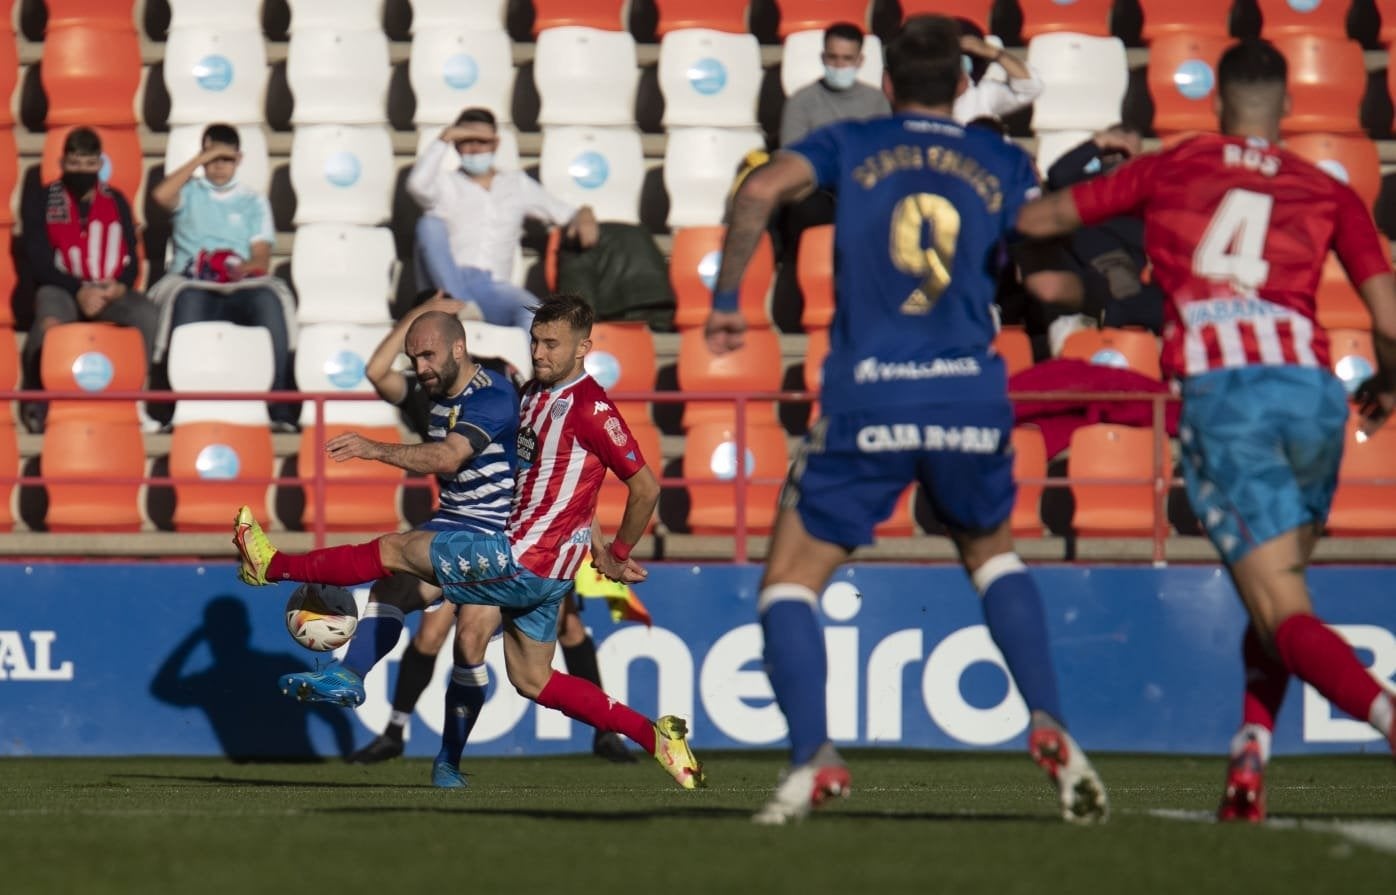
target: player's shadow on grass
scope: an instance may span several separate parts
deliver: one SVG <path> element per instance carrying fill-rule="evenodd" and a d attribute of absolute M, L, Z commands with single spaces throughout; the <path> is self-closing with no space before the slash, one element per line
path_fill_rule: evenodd
<path fill-rule="evenodd" d="M 251 648 L 251 626 L 246 606 L 240 598 L 225 595 L 212 598 L 204 607 L 203 624 L 189 633 L 164 660 L 149 685 L 154 698 L 174 706 L 203 710 L 226 757 L 235 762 L 274 761 L 320 761 L 309 733 L 310 717 L 317 717 L 330 727 L 341 756 L 352 750 L 353 732 L 343 709 L 322 705 L 302 706 L 277 692 L 276 681 L 283 674 L 310 670 L 303 659 L 289 653 L 262 652 Z M 206 645 L 213 662 L 204 668 L 190 673 L 185 669 L 200 644 Z"/>

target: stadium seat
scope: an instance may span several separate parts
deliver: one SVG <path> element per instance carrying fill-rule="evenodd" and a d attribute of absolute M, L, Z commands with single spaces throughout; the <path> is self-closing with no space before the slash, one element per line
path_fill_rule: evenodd
<path fill-rule="evenodd" d="M 366 363 L 389 330 L 387 325 L 375 326 L 323 323 L 305 327 L 300 330 L 295 360 L 295 378 L 300 391 L 308 393 L 325 393 L 340 392 L 376 395 L 364 372 Z M 392 426 L 398 422 L 398 409 L 380 400 L 367 401 L 325 401 L 325 415 L 327 423 L 354 426 Z M 313 425 L 316 413 L 314 401 L 305 401 L 300 422 L 304 428 Z"/>
<path fill-rule="evenodd" d="M 866 0 L 776 0 L 780 16 L 778 34 L 782 41 L 791 34 L 806 30 L 822 30 L 834 23 L 846 20 L 867 30 L 870 3 Z"/>
<path fill-rule="evenodd" d="M 462 320 L 466 332 L 467 340 L 467 349 L 474 357 L 495 358 L 508 362 L 526 379 L 531 376 L 532 365 L 530 339 L 528 334 L 519 327 L 490 324 L 484 321 Z"/>
<path fill-rule="evenodd" d="M 387 121 L 387 98 L 390 74 L 388 40 L 381 30 L 350 30 L 342 26 L 308 29 L 294 28 L 290 36 L 286 67 L 287 80 L 294 99 L 292 123 L 296 125 L 325 124 L 357 125 L 381 123 Z"/>
<path fill-rule="evenodd" d="M 39 69 L 42 86 L 48 102 L 46 121 L 48 125 L 81 125 L 134 126 L 137 122 L 135 101 L 143 69 L 137 35 L 130 25 L 122 29 L 76 24 L 47 30 Z"/>
<path fill-rule="evenodd" d="M 909 537 L 916 534 L 914 506 L 915 498 L 919 485 L 913 483 L 907 487 L 897 499 L 892 511 L 888 518 L 877 524 L 874 529 L 874 536 L 878 539 L 888 538 Z"/>
<path fill-rule="evenodd" d="M 1292 111 L 1281 121 L 1284 133 L 1323 132 L 1338 134 L 1362 134 L 1359 113 L 1367 82 L 1367 74 L 1361 46 L 1354 41 L 1287 33 L 1272 41 L 1286 57 L 1289 65 L 1289 91 L 1292 101 Z"/>
<path fill-rule="evenodd" d="M 1010 518 L 1011 533 L 1015 537 L 1037 538 L 1042 536 L 1044 527 L 1040 514 L 1040 504 L 1045 485 L 1040 483 L 1024 482 L 1025 479 L 1039 479 L 1047 477 L 1047 460 L 1045 442 L 1039 429 L 1033 425 L 1014 428 L 1011 438 L 1014 452 L 1013 465 L 1013 478 L 1018 483 L 1017 494 Z"/>
<path fill-rule="evenodd" d="M 258 393 L 271 390 L 274 377 L 274 361 L 272 341 L 268 329 L 215 321 L 182 324 L 171 331 L 167 356 L 168 377 L 171 389 L 184 395 L 214 392 Z M 176 426 L 207 422 L 266 427 L 269 421 L 265 402 L 261 400 L 197 400 L 181 398 L 176 404 L 172 422 Z"/>
<path fill-rule="evenodd" d="M 173 32 L 177 29 L 192 27 L 210 27 L 222 30 L 261 30 L 261 0 L 169 0 L 170 14 L 169 30 Z"/>
<path fill-rule="evenodd" d="M 276 472 L 271 432 L 265 425 L 241 425 L 219 422 L 195 422 L 176 426 L 171 437 L 169 459 L 169 475 L 173 478 L 198 478 L 201 483 L 173 485 L 175 500 L 173 523 L 177 531 L 227 531 L 230 507 L 249 505 L 260 519 L 266 517 L 268 484 L 240 480 L 272 478 Z"/>
<path fill-rule="evenodd" d="M 1255 0 L 1262 19 L 1261 36 L 1270 40 L 1292 34 L 1320 36 L 1341 40 L 1348 39 L 1346 21 L 1351 0 Z"/>
<path fill-rule="evenodd" d="M 1380 16 L 1380 24 L 1379 41 L 1382 46 L 1389 46 L 1396 41 L 1396 0 L 1376 0 L 1375 4 Z"/>
<path fill-rule="evenodd" d="M 733 483 L 738 471 L 736 435 L 730 423 L 712 423 L 691 428 L 686 434 L 682 473 L 686 479 L 710 479 L 713 483 L 688 484 L 690 506 L 687 523 L 690 532 L 701 535 L 734 533 L 736 529 L 736 490 Z M 782 480 L 788 472 L 789 454 L 784 431 L 776 425 L 747 426 L 744 468 L 749 479 Z M 746 525 L 749 535 L 769 534 L 775 516 L 780 484 L 749 484 L 746 491 Z"/>
<path fill-rule="evenodd" d="M 1153 129 L 1158 132 L 1215 131 L 1218 127 L 1216 111 L 1213 106 L 1216 83 L 1216 66 L 1222 53 L 1233 41 L 1224 35 L 1197 35 L 1184 32 L 1169 32 L 1155 37 L 1149 49 L 1148 86 L 1155 108 Z"/>
<path fill-rule="evenodd" d="M 20 377 L 19 353 L 16 340 L 16 334 L 11 325 L 0 327 L 0 391 L 12 391 L 18 388 Z M 13 414 L 7 411 L 0 413 L 0 427 L 13 425 Z M 13 402 L 8 402 L 13 408 Z"/>
<path fill-rule="evenodd" d="M 103 146 L 103 164 L 99 174 L 100 179 L 118 189 L 132 204 L 133 215 L 139 213 L 137 202 L 144 175 L 143 155 L 138 134 L 134 127 L 95 127 Z M 61 174 L 61 161 L 63 142 L 74 126 L 66 126 L 45 131 L 41 167 L 41 178 L 45 184 L 57 180 Z"/>
<path fill-rule="evenodd" d="M 13 529 L 15 515 L 13 503 L 15 483 L 3 481 L 3 477 L 13 477 L 20 474 L 17 430 L 13 424 L 2 424 L 0 428 L 0 531 L 9 531 Z"/>
<path fill-rule="evenodd" d="M 170 103 L 168 120 L 171 125 L 189 124 L 202 126 L 214 121 L 242 124 L 263 123 L 267 83 L 269 74 L 264 39 L 259 29 L 235 29 L 210 25 L 172 28 L 164 45 L 163 76 Z"/>
<path fill-rule="evenodd" d="M 1004 326 L 998 332 L 993 342 L 993 349 L 1004 358 L 1007 371 L 1007 375 L 1011 376 L 1032 366 L 1035 362 L 1030 338 L 1022 326 Z"/>
<path fill-rule="evenodd" d="M 411 0 L 412 16 L 412 26 L 414 37 L 418 34 L 441 29 L 466 29 L 475 31 L 503 29 L 505 25 L 508 0 L 479 0 L 465 4 L 457 0 Z"/>
<path fill-rule="evenodd" d="M 752 329 L 747 331 L 745 344 L 741 349 L 715 356 L 708 349 L 702 328 L 681 331 L 677 373 L 680 392 L 718 392 L 741 393 L 780 391 L 783 371 L 778 335 L 772 329 Z M 719 423 L 731 427 L 736 421 L 736 401 L 721 401 L 689 401 L 684 405 L 683 422 L 685 430 L 708 423 Z M 774 402 L 769 399 L 746 402 L 748 425 L 772 425 L 775 421 Z"/>
<path fill-rule="evenodd" d="M 1230 32 L 1231 1 L 1225 0 L 1141 0 L 1143 18 L 1142 39 L 1150 45 L 1151 54 L 1154 42 L 1163 37 L 1181 34 L 1203 37 L 1228 37 Z M 1217 59 L 1208 59 L 1209 64 L 1215 65 Z"/>
<path fill-rule="evenodd" d="M 1111 14 L 1112 0 L 1018 0 L 1022 16 L 1022 34 L 1024 39 L 1030 41 L 1040 35 L 1051 33 L 1069 33 L 1102 37 L 1109 37 L 1111 33 Z"/>
<path fill-rule="evenodd" d="M 721 262 L 721 249 L 726 227 L 686 227 L 674 233 L 669 271 L 670 281 L 676 296 L 675 327 L 681 330 L 703 327 L 711 308 L 711 295 Z M 769 235 L 763 232 L 754 255 L 745 272 L 739 296 L 739 305 L 749 326 L 763 328 L 771 326 L 766 303 L 774 275 L 774 253 Z"/>
<path fill-rule="evenodd" d="M 1075 502 L 1075 511 L 1072 525 L 1077 535 L 1083 537 L 1147 537 L 1153 535 L 1155 502 L 1153 451 L 1155 435 L 1151 429 L 1107 424 L 1094 424 L 1077 429 L 1071 437 L 1068 460 L 1068 473 Z M 1133 484 L 1082 484 L 1076 479 L 1104 479 L 1108 478 L 1148 480 Z M 1165 441 L 1163 474 L 1170 477 L 1172 468 L 1171 454 Z"/>
<path fill-rule="evenodd" d="M 594 325 L 591 336 L 592 346 L 584 361 L 586 371 L 615 399 L 617 395 L 639 392 L 653 392 L 656 388 L 657 360 L 652 334 L 645 323 L 601 322 Z M 618 412 L 630 423 L 649 416 L 647 401 L 627 401 L 622 399 L 615 401 Z"/>
<path fill-rule="evenodd" d="M 271 179 L 271 166 L 266 132 L 260 124 L 241 124 L 236 126 L 239 137 L 242 160 L 237 171 L 237 180 L 265 194 L 269 191 Z M 164 161 L 164 171 L 172 172 L 200 153 L 205 124 L 173 126 L 166 139 Z M 194 173 L 202 177 L 202 167 Z"/>
<path fill-rule="evenodd" d="M 728 196 L 738 167 L 748 151 L 765 148 L 765 141 L 761 132 L 755 129 L 684 127 L 670 129 L 666 141 L 663 178 L 669 201 L 667 224 L 671 230 L 686 227 L 719 225 L 724 220 Z"/>
<path fill-rule="evenodd" d="M 1396 537 L 1396 481 L 1383 484 L 1365 484 L 1361 479 L 1381 479 L 1396 480 L 1396 429 L 1385 425 L 1362 443 L 1355 436 L 1358 420 L 1355 414 L 1349 419 L 1336 490 L 1326 527 L 1327 535 L 1342 537 Z"/>
<path fill-rule="evenodd" d="M 1367 330 L 1356 330 L 1334 329 L 1328 331 L 1330 364 L 1334 373 L 1342 382 L 1350 395 L 1376 371 L 1376 365 L 1372 334 Z"/>
<path fill-rule="evenodd" d="M 1044 90 L 1033 106 L 1032 123 L 1033 130 L 1099 130 L 1119 121 L 1129 75 L 1124 45 L 1118 38 L 1093 36 L 1065 32 L 1042 34 L 1032 39 L 1028 47 L 1028 63 L 1038 71 L 1044 83 Z"/>
<path fill-rule="evenodd" d="M 383 463 L 360 459 L 336 462 L 324 457 L 326 484 L 324 491 L 326 531 L 391 531 L 401 527 L 397 505 L 397 492 L 403 472 Z M 323 456 L 325 441 L 347 431 L 355 431 L 366 438 L 387 443 L 399 443 L 401 439 L 397 425 L 370 426 L 363 424 L 344 425 L 333 424 L 325 427 L 323 440 L 318 439 L 314 426 L 303 427 L 299 443 L 298 474 L 308 479 L 315 475 L 317 454 Z M 300 525 L 310 531 L 316 524 L 316 488 L 312 482 L 305 486 L 305 505 Z"/>
<path fill-rule="evenodd" d="M 1350 185 L 1362 199 L 1369 211 L 1373 208 L 1381 189 L 1381 162 L 1376 144 L 1364 134 L 1343 136 L 1328 134 L 1310 133 L 1288 136 L 1284 142 L 1285 147 L 1321 168 L 1339 180 Z"/>
<path fill-rule="evenodd" d="M 621 521 L 628 496 L 628 488 L 612 473 L 608 473 L 601 487 L 594 516 L 604 531 L 611 532 L 616 531 Z M 660 434 L 657 428 L 646 418 L 626 416 L 626 422 L 649 467 L 659 476 L 663 466 Z M 646 533 L 653 528 L 655 521 L 653 515 L 646 526 Z"/>
<path fill-rule="evenodd" d="M 747 32 L 747 17 L 750 0 L 655 0 L 658 16 L 656 35 L 661 38 L 671 31 L 696 28 L 702 28 L 739 34 Z"/>
<path fill-rule="evenodd" d="M 0 22 L 0 126 L 9 127 L 15 123 L 13 104 L 20 73 L 16 36 L 9 26 Z"/>
<path fill-rule="evenodd" d="M 325 29 L 382 30 L 384 0 L 288 0 L 291 14 L 290 29 L 293 36 L 297 30 L 310 31 Z M 462 2 L 462 6 L 471 5 Z"/>
<path fill-rule="evenodd" d="M 781 59 L 781 84 L 786 97 L 825 76 L 821 58 L 825 35 L 821 28 L 791 33 L 784 41 Z M 864 61 L 858 72 L 858 81 L 880 89 L 884 65 L 881 40 L 875 35 L 866 35 L 863 44 Z"/>
<path fill-rule="evenodd" d="M 1095 364 L 1130 370 L 1155 379 L 1161 379 L 1160 352 L 1157 338 L 1147 331 L 1115 328 L 1089 329 L 1076 330 L 1068 336 L 1061 351 L 1061 357 L 1086 361 Z"/>
<path fill-rule="evenodd" d="M 0 129 L 0 235 L 8 237 L 15 223 L 15 195 L 20 173 L 19 155 L 14 128 L 4 127 Z M 13 283 L 9 283 L 10 289 L 0 288 L 0 306 L 8 305 Z M 0 266 L 10 262 L 9 241 L 2 243 L 6 251 L 0 252 Z M 6 309 L 0 308 L 0 315 L 9 313 Z M 0 323 L 4 323 L 4 317 L 0 316 Z"/>
<path fill-rule="evenodd" d="M 826 328 L 831 325 L 835 308 L 833 241 L 833 224 L 826 224 L 806 228 L 800 235 L 797 258 L 797 282 L 803 298 L 801 325 L 806 332 Z"/>
<path fill-rule="evenodd" d="M 704 28 L 669 32 L 661 41 L 658 68 L 659 85 L 664 98 L 664 126 L 669 127 L 754 127 L 757 123 L 757 102 L 763 76 L 759 43 L 752 34 L 729 34 Z"/>
<path fill-rule="evenodd" d="M 544 30 L 555 27 L 578 26 L 606 30 L 623 31 L 626 27 L 622 14 L 625 0 L 533 0 L 535 15 L 533 29 L 535 38 Z"/>
<path fill-rule="evenodd" d="M 408 66 L 409 79 L 416 101 L 414 121 L 420 124 L 452 123 L 464 108 L 478 106 L 491 110 L 499 122 L 510 122 L 515 73 L 512 54 L 512 43 L 506 33 L 498 27 L 488 30 L 472 30 L 442 26 L 427 28 L 417 27 L 414 18 L 414 32 Z"/>
<path fill-rule="evenodd" d="M 541 184 L 552 194 L 574 205 L 591 205 L 599 220 L 638 224 L 640 196 L 645 174 L 644 156 L 639 132 L 632 127 L 618 128 L 557 127 L 544 129 L 539 168 Z"/>
<path fill-rule="evenodd" d="M 392 232 L 388 228 L 335 224 L 310 224 L 297 229 L 292 249 L 292 278 L 298 297 L 297 317 L 300 323 L 354 323 L 371 324 L 392 322 L 388 304 L 397 260 Z"/>
<path fill-rule="evenodd" d="M 1089 130 L 1062 130 L 1060 131 L 1042 131 L 1037 134 L 1037 147 L 1035 159 L 1038 169 L 1045 179 L 1053 164 L 1062 156 L 1085 141 L 1092 138 L 1093 132 Z"/>
<path fill-rule="evenodd" d="M 119 327 L 112 324 L 79 322 L 52 326 L 46 334 L 40 361 L 40 377 L 43 389 L 52 395 L 78 398 L 110 391 L 138 391 L 144 387 L 148 371 L 144 342 L 140 331 L 133 327 Z M 135 401 L 54 400 L 50 403 L 48 422 L 81 419 L 101 422 L 137 424 Z"/>
<path fill-rule="evenodd" d="M 549 28 L 537 37 L 533 74 L 540 101 L 539 125 L 631 126 L 635 120 L 635 98 L 640 72 L 637 66 L 635 41 L 627 32 L 580 27 Z"/>
<path fill-rule="evenodd" d="M 135 25 L 133 4 L 124 0 L 43 0 L 47 12 L 46 37 L 56 29 L 77 26 L 95 27 L 109 29 L 135 30 Z M 11 4 L 6 3 L 5 8 L 8 13 Z"/>
<path fill-rule="evenodd" d="M 981 30 L 986 31 L 993 0 L 901 0 L 902 20 L 922 15 L 945 15 L 967 19 L 976 24 Z"/>
<path fill-rule="evenodd" d="M 45 477 L 84 479 L 123 477 L 138 479 L 146 473 L 146 452 L 140 429 L 135 421 L 120 423 L 82 416 L 54 420 L 51 415 L 46 425 L 41 452 L 41 470 Z M 45 525 L 50 532 L 133 532 L 141 529 L 142 519 L 138 498 L 142 486 L 138 480 L 127 484 L 93 484 L 80 482 L 46 484 L 48 503 Z"/>
<path fill-rule="evenodd" d="M 511 124 L 501 124 L 496 127 L 499 143 L 494 156 L 494 165 L 497 171 L 512 171 L 520 169 L 520 157 L 517 131 Z M 447 123 L 419 124 L 416 156 L 420 156 L 432 142 L 439 138 Z M 443 157 L 442 168 L 449 171 L 459 168 L 459 157 L 452 153 L 447 153 Z"/>
<path fill-rule="evenodd" d="M 335 223 L 373 226 L 387 222 L 390 216 L 396 168 L 390 134 L 384 126 L 312 125 L 295 129 L 290 158 L 290 181 L 297 200 L 294 222 L 298 225 L 313 223 Z"/>

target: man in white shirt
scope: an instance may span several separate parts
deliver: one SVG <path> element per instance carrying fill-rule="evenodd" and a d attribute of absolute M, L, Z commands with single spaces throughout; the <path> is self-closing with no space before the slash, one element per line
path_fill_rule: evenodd
<path fill-rule="evenodd" d="M 416 258 L 419 289 L 434 288 L 477 306 L 486 322 L 529 328 L 536 300 L 530 292 L 511 283 L 512 268 L 525 217 L 565 227 L 566 236 L 587 249 L 597 242 L 598 224 L 589 206 L 575 208 L 546 192 L 537 182 L 521 171 L 496 171 L 493 156 L 500 142 L 493 113 L 483 108 L 468 108 L 419 156 L 406 182 L 408 192 L 425 211 L 416 228 Z M 447 165 L 447 153 L 460 157 L 457 165 Z"/>
<path fill-rule="evenodd" d="M 953 118 L 964 125 L 980 117 L 999 118 L 1031 105 L 1042 92 L 1043 82 L 1026 63 L 1005 50 L 987 42 L 978 26 L 966 19 L 957 19 L 961 26 L 962 34 L 961 40 L 962 62 L 970 79 L 969 87 L 953 103 Z M 1006 80 L 985 77 L 989 66 L 997 63 L 1006 75 Z"/>

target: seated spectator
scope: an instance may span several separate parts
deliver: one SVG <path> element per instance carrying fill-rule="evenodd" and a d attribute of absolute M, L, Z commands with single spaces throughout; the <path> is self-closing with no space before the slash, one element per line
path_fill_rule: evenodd
<path fill-rule="evenodd" d="M 24 196 L 22 212 L 23 248 L 29 269 L 38 284 L 35 300 L 35 319 L 22 353 L 27 387 L 40 388 L 40 360 L 45 333 L 53 325 L 82 321 L 101 321 L 138 328 L 144 339 L 148 361 L 153 352 L 158 314 L 154 305 L 134 287 L 138 272 L 135 228 L 128 200 L 98 177 L 103 163 L 100 136 L 88 127 L 73 129 L 64 140 L 60 179 Z M 47 409 L 45 404 L 31 404 L 22 409 L 23 422 L 31 432 L 42 432 Z"/>
<path fill-rule="evenodd" d="M 152 288 L 152 297 L 162 310 L 156 358 L 163 356 L 168 331 L 187 323 L 219 321 L 268 329 L 272 342 L 274 370 L 272 389 L 280 391 L 292 389 L 289 354 L 295 327 L 295 301 L 285 283 L 268 272 L 276 230 L 267 198 L 251 186 L 238 182 L 236 175 L 242 157 L 238 132 L 228 124 L 210 124 L 204 131 L 200 153 L 166 176 L 150 193 L 155 202 L 172 213 L 173 249 L 171 271 Z M 294 405 L 270 404 L 269 409 L 274 431 L 296 432 Z M 203 177 L 194 174 L 202 166 Z"/>
<path fill-rule="evenodd" d="M 862 120 L 889 115 L 891 111 L 889 101 L 880 89 L 857 81 L 857 74 L 864 60 L 862 49 L 864 40 L 863 32 L 856 24 L 840 22 L 829 26 L 824 33 L 824 47 L 821 58 L 825 71 L 824 77 L 795 91 L 786 101 L 782 111 L 780 130 L 780 144 L 788 147 L 812 131 L 832 123 L 845 120 Z"/>
<path fill-rule="evenodd" d="M 499 142 L 494 114 L 484 108 L 468 108 L 427 148 L 413 166 L 406 183 L 407 191 L 425 212 L 416 227 L 417 286 L 421 289 L 437 289 L 477 307 L 481 318 L 493 324 L 529 327 L 536 301 L 530 292 L 510 282 L 515 254 L 526 217 L 565 227 L 567 237 L 587 249 L 597 242 L 598 225 L 590 207 L 575 208 L 546 192 L 539 183 L 521 171 L 496 171 L 493 158 Z M 446 153 L 458 154 L 459 164 L 446 168 Z"/>
<path fill-rule="evenodd" d="M 1044 86 L 1042 81 L 1025 62 L 1002 48 L 988 43 L 978 26 L 966 19 L 957 19 L 961 26 L 962 63 L 968 80 L 966 90 L 956 98 L 953 108 L 953 117 L 963 124 L 982 117 L 999 118 L 1030 106 L 1040 95 Z M 992 65 L 998 65 L 1007 78 L 988 77 Z"/>

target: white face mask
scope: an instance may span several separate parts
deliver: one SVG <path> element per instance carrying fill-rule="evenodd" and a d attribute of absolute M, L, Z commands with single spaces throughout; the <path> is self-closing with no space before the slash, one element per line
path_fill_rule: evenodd
<path fill-rule="evenodd" d="M 834 90 L 846 90 L 853 86 L 857 77 L 857 68 L 851 67 L 835 67 L 826 65 L 824 81 L 828 87 Z"/>
<path fill-rule="evenodd" d="M 468 176 L 480 176 L 486 174 L 493 168 L 494 152 L 484 152 L 482 153 L 461 153 L 460 158 L 460 167 Z"/>
<path fill-rule="evenodd" d="M 213 184 L 210 180 L 209 184 L 215 192 L 226 192 L 234 188 L 238 182 L 236 176 L 235 176 L 222 184 Z"/>

